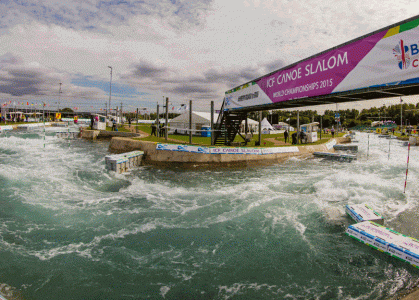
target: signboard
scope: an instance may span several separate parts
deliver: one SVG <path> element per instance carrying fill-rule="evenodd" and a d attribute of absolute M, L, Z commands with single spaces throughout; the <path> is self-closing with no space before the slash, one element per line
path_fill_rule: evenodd
<path fill-rule="evenodd" d="M 225 110 L 278 103 L 290 100 L 331 94 L 359 89 L 393 85 L 399 85 L 415 83 L 419 83 L 419 17 L 394 27 L 376 32 L 325 52 L 265 76 L 252 82 L 225 92 Z"/>
<path fill-rule="evenodd" d="M 176 151 L 185 152 L 200 153 L 209 154 L 209 148 L 207 147 L 193 146 L 186 145 L 172 144 L 157 144 L 156 147 L 157 150 L 165 150 Z"/>
<path fill-rule="evenodd" d="M 259 155 L 267 154 L 284 153 L 288 153 L 299 152 L 299 148 L 295 146 L 289 147 L 282 147 L 260 148 L 255 148 L 233 147 L 205 147 L 184 145 L 174 144 L 159 144 L 159 142 L 156 146 L 156 150 L 161 150 L 176 151 L 197 153 L 214 154 L 236 154 Z"/>
<path fill-rule="evenodd" d="M 292 147 L 280 147 L 264 148 L 262 149 L 262 153 L 265 154 L 269 154 L 284 153 L 288 153 L 299 152 L 299 148 L 295 146 L 290 146 Z"/>

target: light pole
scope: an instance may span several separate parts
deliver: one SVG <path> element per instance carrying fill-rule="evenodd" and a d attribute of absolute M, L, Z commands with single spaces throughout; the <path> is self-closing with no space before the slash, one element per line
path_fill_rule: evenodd
<path fill-rule="evenodd" d="M 107 67 L 110 68 L 110 85 L 109 100 L 109 114 L 111 117 L 111 95 L 112 79 L 112 67 L 110 66 Z"/>

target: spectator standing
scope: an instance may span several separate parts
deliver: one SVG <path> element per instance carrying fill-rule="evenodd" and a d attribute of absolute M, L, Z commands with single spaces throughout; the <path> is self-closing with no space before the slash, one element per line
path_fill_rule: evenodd
<path fill-rule="evenodd" d="M 149 135 L 153 135 L 156 136 L 156 125 L 154 124 L 152 124 L 151 129 L 151 134 Z"/>

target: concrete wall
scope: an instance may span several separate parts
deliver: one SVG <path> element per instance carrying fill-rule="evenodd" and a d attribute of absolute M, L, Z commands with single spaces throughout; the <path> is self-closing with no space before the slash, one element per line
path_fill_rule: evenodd
<path fill-rule="evenodd" d="M 182 166 L 202 166 L 206 165 L 245 166 L 266 164 L 284 161 L 293 156 L 300 157 L 306 157 L 311 156 L 313 152 L 319 151 L 324 152 L 334 152 L 333 148 L 328 150 L 325 144 L 317 145 L 298 146 L 300 152 L 290 153 L 282 153 L 262 155 L 238 154 L 208 154 L 184 152 L 161 150 L 156 150 L 157 143 L 130 139 L 130 138 L 113 137 L 109 147 L 110 152 L 117 153 L 121 153 L 136 150 L 144 151 L 144 155 L 143 162 L 147 164 L 159 165 Z M 336 138 L 338 143 L 350 142 L 350 138 Z"/>

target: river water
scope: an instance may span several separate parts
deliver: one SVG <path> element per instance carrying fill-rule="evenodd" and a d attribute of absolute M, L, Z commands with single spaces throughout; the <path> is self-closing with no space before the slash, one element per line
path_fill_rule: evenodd
<path fill-rule="evenodd" d="M 352 222 L 344 214 L 345 204 L 368 203 L 385 217 L 387 226 L 418 239 L 419 197 L 417 186 L 419 166 L 419 148 L 411 147 L 407 188 L 403 194 L 407 162 L 408 147 L 397 140 L 380 139 L 375 134 L 357 133 L 359 147 L 358 160 L 349 163 L 315 159 L 292 159 L 278 165 L 240 169 L 190 170 L 166 169 L 144 166 L 127 174 L 119 175 L 105 171 L 104 158 L 108 153 L 108 142 L 58 139 L 54 135 L 54 128 L 47 128 L 45 139 L 43 131 L 16 131 L 0 134 L 0 283 L 6 283 L 22 291 L 26 299 L 298 299 L 385 299 L 397 292 L 416 283 L 419 277 L 419 269 L 362 244 L 344 234 L 345 228 Z M 340 210 L 340 216 L 329 218 L 329 210 Z"/>

